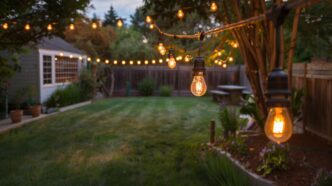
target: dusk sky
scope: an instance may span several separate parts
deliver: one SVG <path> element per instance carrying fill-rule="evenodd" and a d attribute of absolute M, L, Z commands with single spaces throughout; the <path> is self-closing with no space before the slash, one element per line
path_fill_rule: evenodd
<path fill-rule="evenodd" d="M 144 3 L 143 2 L 142 0 L 92 0 L 91 2 L 95 8 L 96 9 L 90 9 L 88 12 L 88 14 L 91 18 L 94 12 L 95 13 L 96 13 L 99 18 L 104 19 L 104 14 L 108 11 L 110 6 L 112 5 L 115 9 L 119 17 L 120 16 L 122 18 L 126 18 L 127 20 L 126 19 L 127 22 L 130 21 L 130 15 L 134 13 L 136 8 L 139 6 L 140 6 Z"/>

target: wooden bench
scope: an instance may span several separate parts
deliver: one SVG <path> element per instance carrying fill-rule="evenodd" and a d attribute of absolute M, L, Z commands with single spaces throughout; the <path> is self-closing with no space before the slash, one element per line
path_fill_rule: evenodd
<path fill-rule="evenodd" d="M 229 96 L 229 93 L 225 92 L 226 91 L 216 90 L 211 90 L 210 93 L 212 94 L 213 100 L 214 101 L 219 102 L 223 101 L 224 98 Z"/>

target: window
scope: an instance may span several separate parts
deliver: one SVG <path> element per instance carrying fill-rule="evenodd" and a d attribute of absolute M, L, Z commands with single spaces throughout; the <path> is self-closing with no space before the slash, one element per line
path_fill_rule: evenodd
<path fill-rule="evenodd" d="M 43 84 L 52 84 L 52 57 L 47 55 L 43 55 Z"/>
<path fill-rule="evenodd" d="M 66 57 L 56 56 L 55 65 L 56 84 L 57 83 L 72 82 L 77 80 L 78 78 L 78 70 L 79 72 L 78 65 L 79 61 L 78 58 L 74 58 Z"/>

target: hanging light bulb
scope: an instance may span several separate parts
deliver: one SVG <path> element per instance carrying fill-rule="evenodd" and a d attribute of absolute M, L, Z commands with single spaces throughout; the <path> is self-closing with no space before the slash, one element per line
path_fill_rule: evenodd
<path fill-rule="evenodd" d="M 159 43 L 158 47 L 158 51 L 159 51 L 161 55 L 165 55 L 166 54 L 166 50 L 163 44 L 164 43 Z"/>
<path fill-rule="evenodd" d="M 97 58 L 96 61 L 98 63 L 100 63 L 100 58 Z"/>
<path fill-rule="evenodd" d="M 231 63 L 232 61 L 233 63 L 234 59 L 233 57 L 229 57 L 228 59 Z"/>
<path fill-rule="evenodd" d="M 186 55 L 184 59 L 184 61 L 188 63 L 190 60 L 190 55 Z"/>
<path fill-rule="evenodd" d="M 75 30 L 75 26 L 72 22 L 69 26 L 70 31 L 71 30 Z"/>
<path fill-rule="evenodd" d="M 176 61 L 181 61 L 182 60 L 182 56 L 177 56 L 176 59 Z"/>
<path fill-rule="evenodd" d="M 117 27 L 121 28 L 123 26 L 123 22 L 122 19 L 118 19 L 117 23 Z"/>
<path fill-rule="evenodd" d="M 154 60 L 152 60 L 152 64 L 155 64 L 157 62 Z"/>
<path fill-rule="evenodd" d="M 47 30 L 50 31 L 53 29 L 52 24 L 48 24 L 47 26 Z"/>
<path fill-rule="evenodd" d="M 222 54 L 222 52 L 220 51 L 216 54 L 219 56 L 223 55 Z"/>
<path fill-rule="evenodd" d="M 9 27 L 8 23 L 3 23 L 2 28 L 5 30 L 7 30 Z"/>
<path fill-rule="evenodd" d="M 213 1 L 210 7 L 211 12 L 216 12 L 218 8 L 217 4 L 214 2 Z"/>
<path fill-rule="evenodd" d="M 133 65 L 133 61 L 131 59 L 129 63 L 131 64 L 129 65 Z"/>
<path fill-rule="evenodd" d="M 109 64 L 109 60 L 107 58 L 105 61 L 105 64 Z"/>
<path fill-rule="evenodd" d="M 170 49 L 169 51 L 168 66 L 170 69 L 174 69 L 176 66 L 176 61 L 174 57 L 174 53 L 173 49 Z"/>
<path fill-rule="evenodd" d="M 65 55 L 61 52 L 60 55 L 62 57 Z"/>
<path fill-rule="evenodd" d="M 149 27 L 152 31 L 154 29 L 154 25 L 152 24 L 150 24 Z"/>
<path fill-rule="evenodd" d="M 147 23 L 151 23 L 152 22 L 152 18 L 150 16 L 146 16 L 146 21 Z"/>
<path fill-rule="evenodd" d="M 159 59 L 159 63 L 163 63 L 163 60 L 161 59 Z"/>
<path fill-rule="evenodd" d="M 96 22 L 92 22 L 91 26 L 93 30 L 94 29 L 97 29 L 98 28 L 98 24 Z"/>
<path fill-rule="evenodd" d="M 117 60 L 114 60 L 113 64 L 115 65 L 119 62 Z"/>
<path fill-rule="evenodd" d="M 178 9 L 177 16 L 180 20 L 181 19 L 184 17 L 184 12 L 180 9 L 179 11 Z"/>
<path fill-rule="evenodd" d="M 193 80 L 191 84 L 191 91 L 193 95 L 198 96 L 202 96 L 206 93 L 207 89 L 207 86 L 204 78 L 205 70 L 205 66 L 204 59 L 201 57 L 196 57 L 194 61 L 193 76 Z"/>
<path fill-rule="evenodd" d="M 141 63 L 141 61 L 137 61 L 137 64 L 140 65 Z"/>
<path fill-rule="evenodd" d="M 238 48 L 238 43 L 237 42 L 233 42 L 232 47 L 234 48 Z"/>
<path fill-rule="evenodd" d="M 264 130 L 267 137 L 271 140 L 279 144 L 285 142 L 291 138 L 292 132 L 292 121 L 288 110 L 289 104 L 288 97 L 290 93 L 288 90 L 288 77 L 286 73 L 280 68 L 274 68 L 268 77 L 268 92 L 266 93 L 267 99 L 268 97 L 267 105 L 269 108 L 269 112 L 265 123 Z"/>
<path fill-rule="evenodd" d="M 79 56 L 79 60 L 82 60 L 83 59 L 82 56 Z"/>
<path fill-rule="evenodd" d="M 29 23 L 27 23 L 24 28 L 26 31 L 29 31 L 31 28 Z"/>
<path fill-rule="evenodd" d="M 148 64 L 148 60 L 145 60 L 144 63 L 146 66 Z"/>
<path fill-rule="evenodd" d="M 87 60 L 89 62 L 91 62 L 91 57 L 88 57 Z"/>
<path fill-rule="evenodd" d="M 227 63 L 223 63 L 221 64 L 222 68 L 227 68 Z"/>
<path fill-rule="evenodd" d="M 124 59 L 122 62 L 122 65 L 125 65 L 126 63 L 126 61 Z"/>
<path fill-rule="evenodd" d="M 169 62 L 169 58 L 166 58 L 166 62 Z"/>
<path fill-rule="evenodd" d="M 68 56 L 70 57 L 71 60 L 73 57 L 73 55 Z"/>

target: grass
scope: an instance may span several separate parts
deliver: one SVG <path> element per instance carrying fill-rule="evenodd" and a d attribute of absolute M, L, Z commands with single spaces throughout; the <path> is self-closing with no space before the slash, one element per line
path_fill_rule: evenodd
<path fill-rule="evenodd" d="M 167 185 L 208 185 L 208 177 L 204 172 L 204 166 L 200 165 L 199 153 L 200 145 L 208 141 L 208 130 L 209 120 L 218 118 L 218 105 L 211 102 L 209 98 L 166 98 L 151 97 L 147 98 L 121 98 L 99 101 L 91 105 L 45 118 L 32 123 L 22 128 L 0 136 L 0 185 L 94 185 L 156 185 L 160 186 Z"/>

